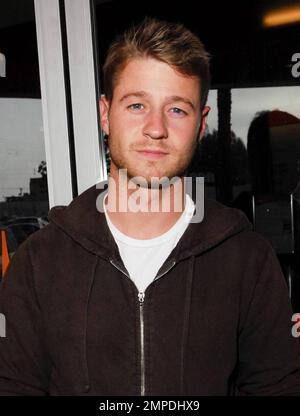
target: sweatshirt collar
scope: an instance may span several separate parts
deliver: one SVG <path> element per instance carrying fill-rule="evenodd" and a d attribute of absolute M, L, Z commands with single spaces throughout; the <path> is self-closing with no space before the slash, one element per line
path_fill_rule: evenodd
<path fill-rule="evenodd" d="M 67 206 L 55 206 L 50 210 L 48 215 L 50 223 L 54 224 L 75 241 L 87 250 L 97 255 L 107 259 L 118 256 L 118 250 L 117 246 L 106 222 L 105 213 L 97 211 L 97 206 L 103 190 L 94 185 L 77 197 Z M 220 243 L 230 237 L 246 229 L 251 229 L 250 223 L 244 214 L 240 211 L 236 209 L 227 207 L 215 201 L 209 199 L 205 199 L 204 204 L 204 217 L 201 223 L 190 223 L 171 255 L 177 262 L 191 256 L 197 255 Z"/>

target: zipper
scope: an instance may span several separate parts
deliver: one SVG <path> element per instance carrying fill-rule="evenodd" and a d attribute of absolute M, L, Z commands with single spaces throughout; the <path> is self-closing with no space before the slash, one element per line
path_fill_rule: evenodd
<path fill-rule="evenodd" d="M 126 270 L 123 266 L 112 259 L 109 260 L 112 265 L 125 275 L 131 280 L 129 275 Z"/>
<path fill-rule="evenodd" d="M 173 268 L 176 263 L 177 262 L 173 259 L 169 264 L 167 264 L 165 268 L 155 277 L 154 281 L 160 278 L 170 271 Z"/>
<path fill-rule="evenodd" d="M 144 330 L 144 313 L 143 308 L 145 296 L 145 292 L 140 292 L 138 295 L 139 302 L 140 308 L 139 307 L 140 317 L 140 361 L 141 377 L 141 381 L 140 392 L 141 396 L 145 396 L 145 361 Z"/>
<path fill-rule="evenodd" d="M 141 378 L 140 393 L 141 396 L 145 396 L 145 339 L 144 316 L 144 310 L 145 292 L 138 292 L 139 309 L 140 331 L 140 374 Z M 177 261 L 173 260 L 155 277 L 154 281 L 160 278 L 171 270 Z M 110 259 L 110 263 L 131 280 L 132 284 L 133 283 L 125 268 L 123 266 L 112 259 Z"/>

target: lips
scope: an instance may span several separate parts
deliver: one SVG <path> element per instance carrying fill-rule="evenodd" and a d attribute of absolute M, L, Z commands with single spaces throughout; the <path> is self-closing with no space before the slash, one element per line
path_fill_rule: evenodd
<path fill-rule="evenodd" d="M 159 149 L 140 149 L 142 150 L 138 150 L 138 152 L 146 153 L 161 154 L 167 154 L 167 152 L 165 152 Z"/>
<path fill-rule="evenodd" d="M 168 153 L 165 152 L 161 150 L 155 149 L 142 149 L 137 151 L 139 154 L 149 159 L 159 159 L 165 157 Z"/>

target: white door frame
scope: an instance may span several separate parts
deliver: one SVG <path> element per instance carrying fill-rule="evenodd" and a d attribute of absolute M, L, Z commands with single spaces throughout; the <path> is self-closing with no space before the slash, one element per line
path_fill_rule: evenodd
<path fill-rule="evenodd" d="M 65 17 L 67 38 L 67 51 L 72 110 L 72 116 L 76 170 L 76 177 L 78 194 L 99 181 L 107 179 L 104 147 L 99 124 L 99 108 L 96 88 L 95 67 L 91 5 L 90 0 L 64 0 Z M 59 0 L 35 0 L 35 8 L 40 75 L 46 155 L 49 199 L 49 206 L 68 204 L 73 199 L 72 186 L 72 177 L 68 122 L 68 113 L 66 97 L 66 83 L 63 56 L 62 34 Z"/>
<path fill-rule="evenodd" d="M 103 140 L 101 136 L 99 124 L 99 106 L 96 88 L 95 69 L 95 59 L 93 51 L 92 25 L 90 0 L 65 0 L 65 9 L 67 33 L 69 64 L 74 132 L 74 138 L 76 161 L 77 182 L 79 194 L 95 183 L 106 179 L 106 166 L 104 154 Z"/>
<path fill-rule="evenodd" d="M 62 49 L 59 4 L 58 0 L 35 0 L 35 11 L 40 77 L 43 117 L 48 186 L 49 200 L 49 206 L 68 204 L 73 199 L 72 190 L 71 171 L 68 132 L 64 72 Z"/>

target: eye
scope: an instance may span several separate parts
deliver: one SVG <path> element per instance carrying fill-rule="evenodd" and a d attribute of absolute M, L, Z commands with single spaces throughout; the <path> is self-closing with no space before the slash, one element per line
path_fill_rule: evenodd
<path fill-rule="evenodd" d="M 170 109 L 171 113 L 175 114 L 177 116 L 183 116 L 188 115 L 186 114 L 188 113 L 183 110 L 177 107 L 174 107 Z"/>
<path fill-rule="evenodd" d="M 128 108 L 134 111 L 138 111 L 143 109 L 144 108 L 143 104 L 139 103 L 135 103 L 130 105 L 126 108 Z"/>

